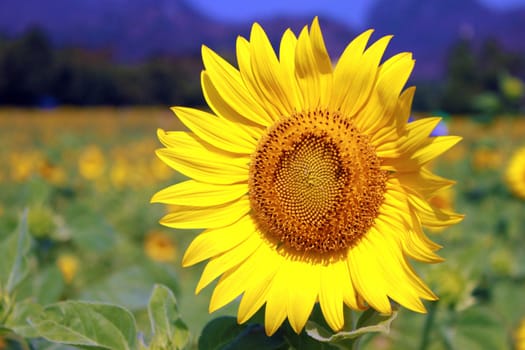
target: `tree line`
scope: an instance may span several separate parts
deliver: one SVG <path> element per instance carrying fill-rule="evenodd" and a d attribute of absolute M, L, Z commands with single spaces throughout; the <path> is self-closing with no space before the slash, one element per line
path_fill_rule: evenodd
<path fill-rule="evenodd" d="M 200 85 L 200 71 L 202 67 L 200 56 L 174 57 L 153 57 L 138 63 L 118 63 L 113 60 L 109 51 L 74 48 L 55 48 L 42 30 L 34 27 L 18 38 L 0 38 L 0 105 L 31 106 L 76 105 L 82 106 L 99 105 L 202 105 L 203 101 Z M 444 77 L 438 81 L 412 81 L 418 87 L 414 103 L 414 109 L 423 111 L 442 110 L 452 113 L 468 113 L 489 112 L 493 113 L 524 112 L 524 86 L 522 80 L 525 75 L 525 56 L 507 51 L 496 40 L 489 40 L 477 45 L 463 39 L 451 47 L 446 57 Z"/>
<path fill-rule="evenodd" d="M 0 39 L 0 105 L 35 106 L 64 105 L 160 105 L 187 104 L 191 105 L 202 104 L 202 96 L 200 89 L 199 73 L 202 68 L 200 57 L 153 57 L 140 63 L 127 64 L 114 62 L 110 52 L 89 50 L 78 48 L 54 48 L 45 33 L 39 29 L 31 29 L 17 39 Z"/>

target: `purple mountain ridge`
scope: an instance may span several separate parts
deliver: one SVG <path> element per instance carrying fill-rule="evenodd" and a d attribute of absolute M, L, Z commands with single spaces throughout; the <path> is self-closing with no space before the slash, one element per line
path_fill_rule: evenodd
<path fill-rule="evenodd" d="M 121 61 L 137 61 L 156 54 L 181 55 L 194 55 L 200 53 L 200 46 L 204 44 L 221 53 L 233 56 L 236 36 L 249 36 L 250 23 L 233 23 L 222 22 L 202 14 L 184 0 L 48 0 L 1 0 L 0 5 L 0 32 L 15 37 L 34 25 L 46 31 L 54 44 L 58 46 L 75 46 L 108 50 L 113 53 L 115 59 Z M 395 0 L 377 0 L 366 20 L 369 28 L 375 28 L 374 38 L 388 34 L 395 34 L 387 55 L 403 51 L 412 51 L 417 61 L 414 74 L 418 78 L 439 78 L 443 70 L 443 61 L 451 44 L 462 38 L 468 38 L 478 43 L 487 38 L 495 38 L 511 51 L 525 53 L 525 7 L 506 11 L 493 10 L 474 0 Z M 359 32 L 349 26 L 322 16 L 320 20 L 327 47 L 332 57 L 337 57 L 348 43 Z M 257 18 L 276 47 L 283 31 L 290 26 L 297 34 L 305 24 L 309 24 L 315 14 L 307 18 L 287 17 Z"/>

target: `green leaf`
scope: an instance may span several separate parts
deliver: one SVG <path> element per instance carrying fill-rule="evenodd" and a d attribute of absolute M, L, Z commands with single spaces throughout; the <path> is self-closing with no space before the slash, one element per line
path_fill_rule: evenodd
<path fill-rule="evenodd" d="M 74 347 L 62 344 L 50 342 L 42 338 L 37 338 L 39 339 L 31 339 L 31 345 L 32 345 L 31 349 L 46 350 L 78 350 L 78 347 Z"/>
<path fill-rule="evenodd" d="M 204 328 L 199 339 L 198 350 L 242 350 L 246 349 L 255 350 L 267 350 L 288 349 L 288 347 L 282 333 L 278 332 L 271 337 L 266 336 L 263 326 L 258 324 L 250 323 L 252 324 L 239 325 L 235 317 L 223 316 L 225 317 L 219 317 L 209 322 Z"/>
<path fill-rule="evenodd" d="M 108 304 L 73 301 L 66 301 L 46 307 L 38 319 L 33 320 L 33 325 L 40 336 L 50 341 L 58 343 L 77 346 L 82 348 L 93 349 L 126 350 L 135 348 L 136 338 L 136 332 L 135 319 L 129 311 L 119 306 Z"/>
<path fill-rule="evenodd" d="M 395 311 L 390 315 L 384 315 L 378 314 L 374 309 L 369 309 L 360 316 L 355 329 L 350 331 L 342 331 L 337 333 L 333 333 L 327 330 L 327 329 L 312 321 L 308 321 L 305 328 L 307 334 L 313 338 L 321 342 L 335 343 L 350 339 L 354 339 L 368 333 L 378 332 L 389 333 L 391 323 L 397 316 L 397 311 Z"/>
<path fill-rule="evenodd" d="M 198 345 L 198 350 L 219 350 L 224 349 L 224 346 L 233 341 L 243 331 L 246 326 L 238 324 L 236 318 L 228 316 L 222 316 L 214 319 L 206 324 L 199 338 Z"/>
<path fill-rule="evenodd" d="M 153 344 L 157 347 L 165 349 L 180 349 L 187 345 L 189 338 L 189 332 L 187 327 L 182 321 L 179 316 L 175 297 L 170 289 L 162 285 L 155 285 L 148 305 L 148 313 L 152 329 L 153 337 Z"/>
<path fill-rule="evenodd" d="M 44 310 L 42 306 L 34 302 L 30 298 L 15 304 L 12 311 L 6 321 L 6 326 L 13 330 L 16 333 L 26 338 L 38 337 L 38 335 L 33 327 L 29 322 L 29 318 L 39 314 Z"/>
<path fill-rule="evenodd" d="M 2 257 L 2 262 L 0 265 L 0 290 L 4 290 L 7 294 L 11 294 L 25 277 L 27 276 L 28 270 L 28 255 L 30 247 L 30 239 L 27 230 L 27 211 L 25 211 L 20 221 L 18 230 L 18 234 L 12 234 L 10 235 L 0 243 L 0 257 Z"/>
<path fill-rule="evenodd" d="M 63 278 L 59 268 L 55 265 L 49 265 L 47 266 L 30 272 L 32 278 L 27 278 L 18 286 L 16 295 L 18 300 L 22 300 L 26 298 L 32 298 L 42 305 L 50 304 L 59 301 L 65 287 Z"/>
<path fill-rule="evenodd" d="M 284 338 L 278 333 L 270 337 L 267 336 L 264 329 L 264 326 L 257 324 L 249 324 L 244 329 L 234 340 L 222 348 L 222 350 L 240 350 L 249 349 L 254 350 L 261 349 L 267 350 L 288 349 L 286 342 Z"/>
<path fill-rule="evenodd" d="M 13 332 L 12 331 L 11 329 L 4 326 L 0 325 L 0 336 Z"/>

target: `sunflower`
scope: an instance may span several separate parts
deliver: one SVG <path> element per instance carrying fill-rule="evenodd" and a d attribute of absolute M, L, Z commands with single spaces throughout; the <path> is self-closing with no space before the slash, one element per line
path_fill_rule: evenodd
<path fill-rule="evenodd" d="M 155 261 L 164 262 L 170 262 L 175 260 L 176 256 L 176 247 L 170 236 L 160 231 L 151 231 L 146 235 L 144 243 L 144 250 L 148 257 Z"/>
<path fill-rule="evenodd" d="M 60 255 L 56 263 L 66 283 L 71 283 L 73 279 L 76 275 L 78 271 L 79 265 L 79 259 L 75 255 L 69 254 Z"/>
<path fill-rule="evenodd" d="M 525 199 L 525 146 L 519 149 L 513 154 L 511 158 L 508 166 L 506 170 L 506 181 L 511 191 L 517 196 Z"/>
<path fill-rule="evenodd" d="M 316 17 L 310 28 L 304 27 L 298 37 L 289 29 L 282 35 L 278 58 L 263 29 L 256 22 L 252 27 L 249 40 L 239 36 L 236 46 L 238 69 L 231 65 L 206 46 L 202 48 L 204 67 L 201 78 L 204 96 L 213 113 L 185 107 L 174 107 L 173 111 L 190 132 L 158 130 L 158 137 L 165 147 L 156 151 L 161 160 L 190 179 L 161 190 L 153 196 L 152 201 L 173 205 L 176 210 L 161 219 L 161 224 L 178 229 L 206 228 L 191 243 L 183 258 L 183 266 L 189 266 L 209 259 L 196 288 L 197 293 L 220 276 L 212 295 L 209 310 L 214 311 L 242 295 L 238 311 L 238 322 L 243 323 L 265 304 L 265 331 L 272 335 L 286 319 L 298 334 L 302 329 L 317 302 L 329 326 L 336 332 L 344 327 L 343 306 L 358 310 L 371 307 L 382 313 L 392 313 L 391 300 L 417 312 L 426 312 L 421 299 L 435 300 L 436 296 L 415 273 L 406 258 L 432 263 L 443 261 L 435 252 L 440 247 L 425 236 L 421 227 L 440 228 L 459 222 L 463 216 L 433 206 L 428 201 L 436 191 L 453 183 L 431 173 L 425 165 L 458 142 L 461 138 L 452 136 L 429 137 L 440 118 L 422 119 L 408 124 L 414 88 L 403 89 L 414 65 L 411 53 L 401 53 L 379 64 L 391 37 L 383 37 L 365 49 L 373 30 L 364 32 L 348 45 L 334 67 L 327 52 L 319 24 Z"/>
<path fill-rule="evenodd" d="M 95 180 L 101 177 L 105 170 L 106 163 L 104 155 L 102 151 L 98 146 L 94 145 L 90 145 L 84 149 L 80 155 L 78 161 L 78 169 L 81 176 L 88 180 Z"/>

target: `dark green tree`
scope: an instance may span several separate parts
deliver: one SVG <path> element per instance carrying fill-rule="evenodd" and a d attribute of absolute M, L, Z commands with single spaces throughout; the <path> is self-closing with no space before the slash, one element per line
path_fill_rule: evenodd
<path fill-rule="evenodd" d="M 50 91 L 56 67 L 54 60 L 54 51 L 47 37 L 43 31 L 37 28 L 33 28 L 27 32 L 20 38 L 5 45 L 0 58 L 0 70 L 3 82 L 0 85 L 0 103 L 5 104 L 38 104 L 39 100 L 46 97 Z"/>
<path fill-rule="evenodd" d="M 451 49 L 446 62 L 446 70 L 443 95 L 440 104 L 444 110 L 455 113 L 468 113 L 472 111 L 471 103 L 473 99 L 481 90 L 481 77 L 477 65 L 475 53 L 470 41 L 462 40 L 454 45 Z"/>

